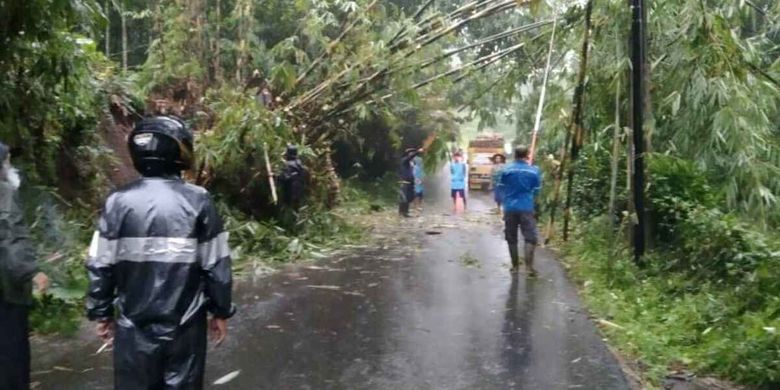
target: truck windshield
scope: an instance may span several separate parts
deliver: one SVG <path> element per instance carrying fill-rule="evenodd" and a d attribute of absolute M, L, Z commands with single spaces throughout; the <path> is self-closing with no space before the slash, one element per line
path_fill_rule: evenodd
<path fill-rule="evenodd" d="M 492 159 L 493 154 L 487 153 L 476 153 L 473 158 L 472 164 L 475 165 L 488 165 L 492 164 L 491 157 Z"/>

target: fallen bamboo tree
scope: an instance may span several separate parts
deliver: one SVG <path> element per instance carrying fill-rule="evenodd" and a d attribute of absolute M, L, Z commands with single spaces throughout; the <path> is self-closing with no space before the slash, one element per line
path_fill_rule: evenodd
<path fill-rule="evenodd" d="M 293 89 L 304 80 L 306 76 L 316 68 L 348 34 L 353 29 L 360 23 L 362 19 L 358 17 L 354 17 L 354 20 L 344 28 L 340 34 L 333 40 L 328 45 L 324 51 L 297 77 L 293 86 Z M 366 7 L 366 11 L 371 10 L 379 0 L 375 0 Z"/>

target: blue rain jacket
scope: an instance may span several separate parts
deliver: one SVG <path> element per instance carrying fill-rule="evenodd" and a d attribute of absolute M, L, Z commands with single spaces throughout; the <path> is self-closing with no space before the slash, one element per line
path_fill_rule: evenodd
<path fill-rule="evenodd" d="M 497 190 L 503 200 L 504 210 L 508 212 L 517 211 L 534 212 L 534 199 L 541 189 L 542 181 L 542 174 L 538 167 L 531 165 L 524 161 L 516 161 L 503 167 L 499 174 L 498 186 Z"/>
<path fill-rule="evenodd" d="M 466 164 L 461 162 L 451 162 L 451 190 L 464 190 L 465 186 L 467 170 Z"/>
<path fill-rule="evenodd" d="M 423 160 L 419 157 L 414 158 L 414 167 L 413 171 L 415 179 L 415 193 L 422 193 L 424 189 L 423 185 L 422 180 L 425 176 L 423 166 Z"/>

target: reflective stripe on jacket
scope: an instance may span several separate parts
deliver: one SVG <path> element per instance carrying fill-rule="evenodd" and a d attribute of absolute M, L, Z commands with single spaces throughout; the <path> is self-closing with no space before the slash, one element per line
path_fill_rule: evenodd
<path fill-rule="evenodd" d="M 517 161 L 504 165 L 499 174 L 499 179 L 498 188 L 503 201 L 505 211 L 534 211 L 534 198 L 541 189 L 542 180 L 542 176 L 538 167 L 530 165 L 523 161 Z"/>
<path fill-rule="evenodd" d="M 119 325 L 132 326 L 157 337 L 168 337 L 204 308 L 220 318 L 230 317 L 235 311 L 231 301 L 232 276 L 230 250 L 220 217 L 206 189 L 185 183 L 181 178 L 143 178 L 115 192 L 108 197 L 90 247 L 87 263 L 89 282 L 87 305 L 88 317 L 93 320 L 112 318 L 116 307 Z"/>

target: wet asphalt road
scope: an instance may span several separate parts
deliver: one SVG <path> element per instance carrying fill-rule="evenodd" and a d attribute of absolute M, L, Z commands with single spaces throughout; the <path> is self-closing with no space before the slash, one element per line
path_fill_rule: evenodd
<path fill-rule="evenodd" d="M 546 250 L 538 253 L 539 280 L 527 280 L 524 274 L 509 276 L 506 251 L 498 218 L 490 213 L 489 196 L 472 194 L 466 215 L 448 216 L 449 206 L 446 191 L 433 187 L 427 196 L 437 203 L 427 207 L 423 215 L 399 227 L 393 218 L 376 233 L 387 237 L 379 243 L 323 262 L 292 266 L 269 276 L 237 282 L 235 296 L 240 312 L 231 322 L 229 339 L 220 348 L 210 349 L 206 377 L 209 387 L 235 389 L 625 389 L 629 387 L 614 357 L 607 350 L 560 266 Z M 110 353 L 94 354 L 101 345 L 85 330 L 74 340 L 35 345 L 33 381 L 42 389 L 91 389 L 112 388 Z M 239 369 L 239 375 L 223 386 L 211 386 L 216 379 Z M 440 233 L 428 236 L 425 231 Z"/>

